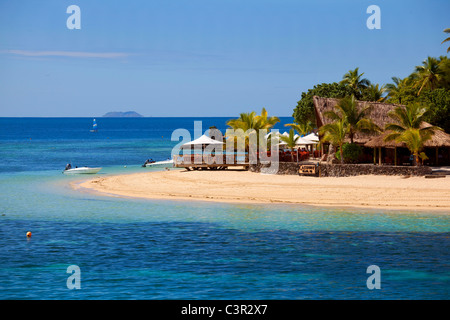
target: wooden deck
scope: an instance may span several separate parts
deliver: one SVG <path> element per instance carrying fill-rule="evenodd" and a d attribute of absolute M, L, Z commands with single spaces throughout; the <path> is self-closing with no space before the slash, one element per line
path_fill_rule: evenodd
<path fill-rule="evenodd" d="M 189 154 L 189 155 L 173 155 L 174 163 L 174 167 L 191 169 L 195 170 L 200 168 L 223 169 L 230 167 L 244 167 L 248 168 L 250 165 L 248 154 L 240 154 L 228 155 L 224 154 L 216 155 Z M 309 159 L 314 159 L 315 154 L 311 154 L 308 152 L 301 152 L 298 153 L 294 152 L 279 152 L 278 162 L 300 162 Z M 270 162 L 266 157 L 264 161 L 260 158 L 261 162 Z M 270 151 L 266 156 L 270 157 Z"/>
<path fill-rule="evenodd" d="M 214 156 L 208 155 L 204 156 L 200 154 L 196 155 L 192 155 L 174 156 L 174 167 L 182 168 L 191 169 L 195 170 L 200 168 L 221 169 L 225 169 L 229 167 L 248 167 L 249 165 L 248 157 L 243 155 L 218 155 Z"/>

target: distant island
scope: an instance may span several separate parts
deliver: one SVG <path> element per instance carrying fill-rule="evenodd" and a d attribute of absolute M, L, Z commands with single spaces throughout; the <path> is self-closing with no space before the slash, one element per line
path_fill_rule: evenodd
<path fill-rule="evenodd" d="M 109 112 L 102 116 L 105 117 L 143 117 L 142 115 L 136 112 L 132 111 L 129 111 L 125 112 Z"/>

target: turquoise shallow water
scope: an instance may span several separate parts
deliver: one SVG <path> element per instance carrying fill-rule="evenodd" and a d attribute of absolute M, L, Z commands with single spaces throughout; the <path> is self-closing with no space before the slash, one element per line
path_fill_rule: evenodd
<path fill-rule="evenodd" d="M 238 205 L 202 202 L 194 203 L 113 198 L 72 191 L 68 183 L 80 178 L 62 176 L 59 172 L 45 171 L 0 176 L 0 184 L 3 197 L 0 225 L 0 299 L 374 299 L 448 299 L 450 286 L 449 267 L 449 220 L 447 216 L 423 213 L 396 213 L 374 210 L 358 210 L 289 206 Z M 366 268 L 371 264 L 379 265 L 382 273 L 381 290 L 368 290 Z M 66 285 L 67 277 L 66 268 L 71 265 L 78 265 L 81 270 L 81 290 L 69 290 Z M 141 170 L 137 166 L 133 168 L 110 168 L 111 173 Z M 30 230 L 34 235 L 26 240 L 25 233 Z"/>
<path fill-rule="evenodd" d="M 134 139 L 127 138 L 121 122 L 110 123 L 108 138 L 84 136 L 84 129 L 70 139 L 55 126 L 48 135 L 31 140 L 24 138 L 29 135 L 44 134 L 37 128 L 43 124 L 31 121 L 27 129 L 17 125 L 17 129 L 26 133 L 0 135 L 0 159 L 2 164 L 0 178 L 0 299 L 448 299 L 450 295 L 450 261 L 449 254 L 450 218 L 446 215 L 423 212 L 393 212 L 378 210 L 327 208 L 290 205 L 243 205 L 202 202 L 138 200 L 99 196 L 85 192 L 74 192 L 69 185 L 80 178 L 60 174 L 66 160 L 72 157 L 87 161 L 89 165 L 102 164 L 101 175 L 151 170 L 140 166 L 140 159 L 164 157 L 173 142 L 162 140 L 158 132 L 139 138 L 146 127 L 133 133 Z M 368 290 L 366 268 L 375 264 L 381 269 L 381 290 Z M 66 283 L 70 275 L 66 272 L 69 265 L 78 265 L 81 271 L 81 290 L 68 290 Z M 11 120 L 2 126 L 11 132 L 19 120 Z M 75 123 L 88 125 L 91 121 L 82 119 Z M 27 231 L 34 233 L 29 240 L 25 235 Z"/>

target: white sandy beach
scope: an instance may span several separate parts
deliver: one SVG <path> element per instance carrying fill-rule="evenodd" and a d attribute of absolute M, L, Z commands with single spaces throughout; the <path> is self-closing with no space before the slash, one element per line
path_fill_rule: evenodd
<path fill-rule="evenodd" d="M 103 177 L 99 177 L 73 185 L 74 188 L 99 192 L 105 195 L 152 199 L 197 200 L 222 202 L 267 203 L 284 203 L 326 206 L 343 206 L 375 208 L 429 211 L 437 211 L 450 214 L 450 184 L 449 177 L 437 179 L 427 179 L 423 177 L 377 176 L 373 175 L 363 176 L 332 178 L 302 177 L 294 175 L 267 175 L 244 171 L 194 171 L 172 170 L 168 171 L 140 173 Z"/>

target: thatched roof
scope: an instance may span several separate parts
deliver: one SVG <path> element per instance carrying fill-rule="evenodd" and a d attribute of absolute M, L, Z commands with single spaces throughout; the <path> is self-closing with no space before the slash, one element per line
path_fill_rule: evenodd
<path fill-rule="evenodd" d="M 445 131 L 436 130 L 432 138 L 424 143 L 424 147 L 450 147 L 450 135 L 444 132 Z M 389 132 L 386 131 L 380 135 L 374 137 L 365 144 L 366 147 L 406 147 L 404 143 L 401 143 L 393 141 L 385 142 L 384 139 L 388 134 Z M 432 125 L 426 122 L 423 122 L 421 126 L 423 128 L 431 126 Z"/>
<path fill-rule="evenodd" d="M 376 125 L 382 129 L 384 128 L 386 124 L 394 120 L 388 116 L 388 112 L 389 112 L 399 105 L 374 102 L 358 101 L 358 107 L 362 108 L 364 105 L 369 104 L 373 106 L 369 116 Z M 316 115 L 317 127 L 320 127 L 324 125 L 332 122 L 333 121 L 324 115 L 325 112 L 334 110 L 334 107 L 338 104 L 340 99 L 330 98 L 325 98 L 314 96 L 313 99 Z M 374 134 L 356 133 L 354 136 L 354 142 L 358 143 L 363 144 L 367 142 L 379 134 Z"/>
<path fill-rule="evenodd" d="M 387 114 L 392 110 L 401 105 L 376 102 L 358 101 L 358 106 L 362 108 L 365 104 L 374 106 L 369 114 L 369 116 L 376 125 L 383 130 L 387 123 L 392 123 L 395 121 Z M 331 98 L 325 98 L 314 96 L 313 99 L 315 110 L 317 128 L 320 127 L 333 121 L 325 116 L 324 117 L 324 112 L 333 110 L 335 106 L 339 103 L 339 99 Z M 384 142 L 384 138 L 387 134 L 387 132 L 381 134 L 377 133 L 370 134 L 362 133 L 356 133 L 354 137 L 354 142 L 362 144 L 368 147 L 402 147 L 405 145 L 393 141 L 391 142 Z M 437 131 L 430 140 L 425 143 L 425 147 L 441 147 L 443 146 L 450 147 L 450 135 L 442 131 Z M 424 123 L 423 126 L 431 126 L 427 123 Z"/>

